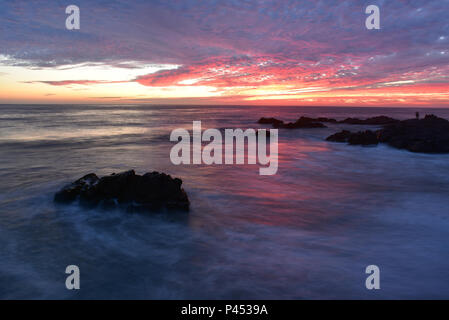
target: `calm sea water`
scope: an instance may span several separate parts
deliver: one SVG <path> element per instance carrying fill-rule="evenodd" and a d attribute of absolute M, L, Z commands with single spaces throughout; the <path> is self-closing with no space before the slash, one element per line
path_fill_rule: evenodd
<path fill-rule="evenodd" d="M 279 131 L 279 170 L 275 176 L 260 176 L 256 165 L 230 166 L 173 166 L 169 159 L 171 129 L 182 127 L 191 130 L 193 120 L 201 120 L 204 128 L 258 128 L 257 119 L 262 116 L 272 116 L 292 121 L 301 115 L 334 117 L 340 119 L 350 116 L 365 117 L 383 114 L 403 119 L 414 116 L 415 109 L 335 108 L 97 106 L 39 106 L 1 105 L 0 114 L 0 298 L 65 298 L 211 299 L 232 298 L 236 299 L 423 298 L 449 298 L 449 155 L 415 154 L 382 146 L 366 148 L 325 142 L 324 137 L 348 126 L 334 125 L 326 129 Z M 53 204 L 52 195 L 63 185 L 91 172 L 103 175 L 131 168 L 140 173 L 157 170 L 182 178 L 193 207 L 189 214 L 131 214 L 120 211 L 85 210 L 75 205 L 61 206 Z M 81 291 L 68 291 L 65 287 L 65 267 L 72 264 L 79 265 L 81 272 Z M 381 290 L 368 291 L 365 287 L 365 267 L 372 264 L 379 265 L 381 272 Z M 449 109 L 421 111 L 449 118 Z"/>

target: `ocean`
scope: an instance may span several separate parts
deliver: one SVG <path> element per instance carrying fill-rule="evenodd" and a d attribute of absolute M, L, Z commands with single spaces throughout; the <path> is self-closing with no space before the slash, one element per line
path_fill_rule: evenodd
<path fill-rule="evenodd" d="M 327 136 L 342 129 L 358 130 L 368 126 L 332 125 L 322 129 L 279 130 L 279 169 L 274 176 L 260 176 L 257 165 L 173 165 L 170 160 L 170 132 L 177 127 L 192 130 L 192 122 L 201 120 L 203 128 L 266 128 L 256 123 L 260 117 L 274 117 L 284 120 L 295 120 L 301 115 L 340 118 L 385 115 L 401 119 L 413 118 L 418 110 L 422 115 L 429 113 L 449 119 L 449 109 L 306 107 L 59 105 L 0 105 L 0 299 L 392 299 L 449 298 L 449 155 L 416 154 L 382 145 L 375 147 L 352 146 L 324 141 Z M 181 178 L 191 202 L 191 211 L 187 213 L 158 212 L 149 214 L 126 213 L 120 210 L 87 209 L 74 204 L 65 206 L 53 203 L 53 194 L 66 184 L 90 172 L 105 175 L 134 168 L 138 174 L 156 170 Z M 65 269 L 68 265 L 78 265 L 81 277 L 81 290 L 67 290 Z M 380 270 L 380 290 L 367 290 L 365 267 L 376 264 Z"/>

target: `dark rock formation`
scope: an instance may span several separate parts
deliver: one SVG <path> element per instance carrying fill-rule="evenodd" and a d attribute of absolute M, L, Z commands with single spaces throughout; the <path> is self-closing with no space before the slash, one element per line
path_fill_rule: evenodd
<path fill-rule="evenodd" d="M 275 118 L 265 118 L 263 117 L 258 120 L 259 125 L 260 124 L 269 124 L 274 125 L 283 124 L 283 121 Z"/>
<path fill-rule="evenodd" d="M 295 122 L 278 124 L 272 125 L 276 128 L 294 129 L 305 128 L 326 128 L 326 126 L 319 122 L 315 122 L 312 118 L 301 117 Z"/>
<path fill-rule="evenodd" d="M 295 129 L 302 128 L 326 128 L 326 126 L 319 122 L 318 123 L 316 119 L 305 117 L 301 117 L 295 122 L 285 123 L 281 120 L 279 120 L 275 118 L 260 118 L 258 121 L 259 124 L 270 124 L 275 128 Z"/>
<path fill-rule="evenodd" d="M 297 121 L 304 123 L 318 123 L 316 122 L 323 123 L 337 123 L 339 122 L 335 119 L 323 117 L 316 118 L 312 118 L 303 116 L 301 116 Z"/>
<path fill-rule="evenodd" d="M 384 125 L 391 124 L 399 122 L 399 120 L 390 117 L 384 116 L 378 116 L 365 119 L 352 118 L 348 118 L 339 122 L 335 119 L 324 117 L 312 118 L 303 116 L 295 122 L 289 123 L 285 123 L 281 120 L 274 118 L 263 118 L 259 119 L 258 124 L 272 124 L 276 128 L 285 128 L 289 129 L 304 128 L 321 128 L 326 127 L 321 123 L 347 124 L 362 125 Z"/>
<path fill-rule="evenodd" d="M 56 202 L 65 203 L 69 203 L 74 201 L 82 194 L 88 194 L 93 186 L 98 183 L 99 179 L 97 175 L 92 173 L 86 175 L 72 183 L 63 187 L 60 191 L 55 194 L 54 199 Z"/>
<path fill-rule="evenodd" d="M 375 132 L 369 130 L 362 132 L 352 133 L 346 130 L 339 132 L 328 137 L 326 140 L 336 142 L 345 142 L 356 145 L 368 145 L 380 143 L 385 143 L 396 148 L 408 150 L 412 152 L 429 153 L 449 153 L 449 121 L 432 115 L 426 115 L 425 119 L 413 119 L 394 122 L 383 126 L 383 128 Z"/>
<path fill-rule="evenodd" d="M 334 119 L 322 117 L 317 118 L 303 117 L 299 118 L 296 122 L 286 123 L 280 120 L 273 118 L 261 118 L 258 123 L 272 124 L 274 128 L 284 128 L 288 129 L 307 128 L 325 128 L 324 122 L 340 124 L 369 125 L 374 125 L 383 126 L 383 129 L 374 132 L 369 130 L 354 133 L 344 130 L 328 137 L 326 141 L 345 142 L 356 145 L 374 145 L 381 142 L 400 149 L 406 149 L 413 152 L 432 153 L 449 153 L 449 121 L 432 115 L 427 115 L 423 120 L 419 118 L 401 121 L 390 117 L 384 116 L 371 117 L 366 119 L 350 118 L 340 121 Z"/>
<path fill-rule="evenodd" d="M 390 145 L 396 148 L 408 150 L 412 152 L 431 153 L 449 153 L 449 121 L 432 115 L 426 115 L 424 119 L 411 119 L 388 125 L 379 131 L 379 141 Z"/>
<path fill-rule="evenodd" d="M 370 130 L 353 133 L 344 129 L 343 131 L 337 133 L 330 136 L 326 139 L 327 141 L 338 142 L 347 142 L 353 145 L 374 145 L 378 144 L 378 140 L 376 132 L 370 131 Z"/>
<path fill-rule="evenodd" d="M 376 145 L 379 143 L 377 135 L 375 132 L 368 130 L 364 131 L 362 131 L 355 133 L 353 133 L 349 136 L 348 143 L 352 145 Z"/>
<path fill-rule="evenodd" d="M 365 125 L 385 125 L 399 122 L 399 120 L 385 116 L 378 116 L 374 117 L 368 118 L 364 120 L 356 118 L 348 118 L 338 122 L 344 124 Z"/>
<path fill-rule="evenodd" d="M 64 187 L 60 191 L 56 193 L 54 198 L 55 202 L 64 203 L 70 203 L 78 199 L 82 205 L 95 206 L 100 205 L 106 208 L 122 206 L 132 210 L 141 211 L 148 211 L 157 210 L 162 208 L 188 211 L 190 203 L 184 189 L 181 188 L 182 180 L 163 173 L 153 172 L 144 174 L 143 176 L 135 174 L 134 170 L 99 178 L 93 173 L 87 175 Z"/>
<path fill-rule="evenodd" d="M 323 117 L 319 117 L 319 118 L 314 119 L 314 121 L 321 122 L 333 123 L 337 123 L 338 121 L 336 119 Z"/>
<path fill-rule="evenodd" d="M 343 130 L 330 136 L 326 138 L 326 141 L 337 142 L 342 142 L 340 143 L 347 142 L 348 142 L 349 138 L 352 133 L 349 131 L 347 130 Z"/>
<path fill-rule="evenodd" d="M 300 117 L 297 121 L 288 123 L 284 123 L 283 121 L 273 118 L 263 118 L 259 119 L 258 123 L 265 124 L 271 124 L 275 128 L 295 129 L 302 128 L 325 128 L 326 126 L 321 123 L 316 121 L 316 119 L 304 117 Z"/>

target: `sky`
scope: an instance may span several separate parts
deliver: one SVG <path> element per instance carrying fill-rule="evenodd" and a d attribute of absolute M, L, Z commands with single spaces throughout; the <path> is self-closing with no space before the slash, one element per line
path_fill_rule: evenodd
<path fill-rule="evenodd" d="M 191 0 L 177 1 L 128 0 L 120 1 L 109 0 L 29 1 L 0 0 L 0 103 L 193 104 L 351 106 L 449 106 L 449 0 L 332 1 L 328 0 L 304 1 Z M 70 4 L 80 7 L 80 30 L 68 30 L 65 24 L 67 16 L 65 10 Z M 376 4 L 380 10 L 380 30 L 367 30 L 365 8 Z"/>

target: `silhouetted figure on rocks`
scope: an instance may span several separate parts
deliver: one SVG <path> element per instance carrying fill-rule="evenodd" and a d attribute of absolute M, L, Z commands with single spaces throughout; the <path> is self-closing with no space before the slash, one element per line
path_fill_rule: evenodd
<path fill-rule="evenodd" d="M 416 119 L 419 120 L 420 116 L 419 112 L 416 112 Z"/>

